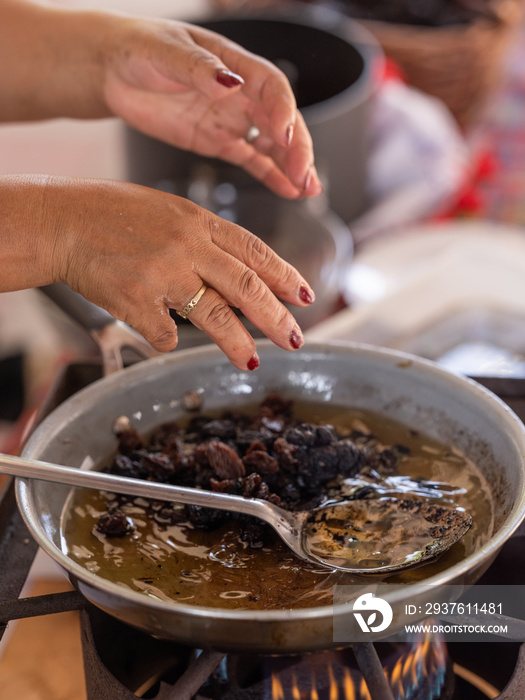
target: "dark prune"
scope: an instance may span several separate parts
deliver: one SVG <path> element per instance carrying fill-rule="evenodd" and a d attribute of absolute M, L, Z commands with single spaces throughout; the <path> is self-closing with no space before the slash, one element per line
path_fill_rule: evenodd
<path fill-rule="evenodd" d="M 146 479 L 148 475 L 148 471 L 140 461 L 135 459 L 131 459 L 130 457 L 122 454 L 116 454 L 109 471 L 116 475 L 131 478 Z"/>
<path fill-rule="evenodd" d="M 219 441 L 212 441 L 206 444 L 206 452 L 209 464 L 216 474 L 223 479 L 233 479 L 241 477 L 245 475 L 245 468 L 238 454 L 228 445 Z"/>
<path fill-rule="evenodd" d="M 236 426 L 232 421 L 226 420 L 213 420 L 202 425 L 201 430 L 202 437 L 216 437 L 222 440 L 228 440 L 236 438 Z"/>
<path fill-rule="evenodd" d="M 267 527 L 262 521 L 246 516 L 241 519 L 241 532 L 240 537 L 241 541 L 246 542 L 251 549 L 261 549 L 264 545 L 265 535 L 265 531 Z"/>
<path fill-rule="evenodd" d="M 133 531 L 134 527 L 131 520 L 120 510 L 115 510 L 110 513 L 106 513 L 100 517 L 95 526 L 98 531 L 108 537 L 122 537 Z"/>
<path fill-rule="evenodd" d="M 318 445 L 329 445 L 337 441 L 337 436 L 333 428 L 327 425 L 328 426 L 316 426 L 315 431 L 315 443 Z"/>
<path fill-rule="evenodd" d="M 123 454 L 128 454 L 141 449 L 144 445 L 139 433 L 134 428 L 130 428 L 119 433 L 118 438 L 118 451 Z"/>
<path fill-rule="evenodd" d="M 359 474 L 382 475 L 396 473 L 399 461 L 409 451 L 400 444 L 387 449 L 371 432 L 354 430 L 339 436 L 333 426 L 307 423 L 293 416 L 293 402 L 273 393 L 264 400 L 255 414 L 226 410 L 217 417 L 194 415 L 184 431 L 174 422 L 163 425 L 152 434 L 149 444 L 144 446 L 137 432 L 122 422 L 119 432 L 120 452 L 115 458 L 110 470 L 117 474 L 262 499 L 297 511 L 323 498 L 327 488 L 336 489 L 343 479 Z M 233 518 L 242 525 L 243 539 L 252 547 L 262 546 L 266 526 L 256 520 L 214 509 L 187 506 L 183 509 L 174 509 L 166 503 L 147 507 L 147 514 L 162 525 L 178 522 L 184 515 L 196 528 L 211 530 Z M 117 496 L 110 511 L 112 515 L 127 503 L 126 497 Z M 118 515 L 114 526 L 118 532 Z M 358 497 L 366 497 L 364 490 Z"/>
<path fill-rule="evenodd" d="M 268 475 L 277 473 L 279 470 L 279 466 L 277 460 L 265 451 L 259 450 L 253 450 L 242 459 L 246 472 L 247 473 L 256 472 L 263 475 Z"/>
<path fill-rule="evenodd" d="M 180 433 L 180 428 L 177 422 L 173 421 L 172 422 L 166 423 L 162 425 L 152 433 L 149 442 L 149 448 L 160 450 L 168 446 Z"/>
<path fill-rule="evenodd" d="M 174 473 L 175 469 L 168 456 L 160 452 L 145 453 L 142 460 L 142 462 L 148 471 L 148 475 L 151 480 L 162 482 L 167 482 Z"/>
<path fill-rule="evenodd" d="M 224 524 L 228 520 L 229 516 L 227 512 L 211 508 L 207 508 L 191 505 L 186 507 L 190 522 L 197 528 L 205 530 L 212 530 Z"/>
<path fill-rule="evenodd" d="M 304 423 L 301 425 L 287 429 L 284 433 L 283 437 L 287 442 L 300 447 L 310 447 L 314 445 L 316 441 L 316 432 L 314 427 L 308 424 Z"/>
<path fill-rule="evenodd" d="M 254 429 L 250 428 L 239 432 L 237 436 L 236 443 L 241 453 L 248 450 L 252 444 L 262 444 L 267 450 L 271 447 L 275 439 L 275 435 L 270 431 L 266 429 Z"/>

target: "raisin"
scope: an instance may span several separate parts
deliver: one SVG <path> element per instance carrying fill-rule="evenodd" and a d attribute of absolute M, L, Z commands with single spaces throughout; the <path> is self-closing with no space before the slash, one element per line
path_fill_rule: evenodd
<path fill-rule="evenodd" d="M 218 480 L 211 478 L 210 483 L 211 490 L 215 492 L 224 493 L 236 494 L 240 492 L 239 481 L 234 479 Z"/>
<path fill-rule="evenodd" d="M 205 437 L 216 437 L 225 440 L 234 439 L 236 436 L 236 426 L 232 421 L 226 420 L 212 420 L 203 425 L 201 429 L 202 435 Z"/>
<path fill-rule="evenodd" d="M 97 522 L 96 527 L 97 530 L 108 537 L 122 537 L 133 531 L 134 527 L 130 520 L 121 510 L 116 510 L 112 512 L 102 515 Z"/>
<path fill-rule="evenodd" d="M 248 498 L 256 498 L 262 482 L 262 478 L 259 474 L 252 473 L 245 477 L 242 481 L 242 493 L 243 497 Z"/>
<path fill-rule="evenodd" d="M 228 445 L 219 441 L 212 441 L 207 444 L 207 456 L 210 466 L 219 477 L 223 479 L 234 479 L 245 475 L 245 468 L 238 454 Z"/>
<path fill-rule="evenodd" d="M 260 451 L 267 452 L 267 448 L 266 446 L 262 441 L 258 440 L 254 440 L 253 443 L 252 441 L 246 451 L 245 456 L 249 456 L 252 452 L 256 451 Z"/>
<path fill-rule="evenodd" d="M 281 395 L 276 392 L 273 392 L 265 398 L 261 404 L 262 407 L 269 408 L 274 415 L 281 415 L 289 418 L 292 413 L 292 408 L 293 402 L 291 400 L 284 399 Z"/>
<path fill-rule="evenodd" d="M 152 480 L 165 483 L 167 482 L 174 472 L 174 467 L 167 455 L 159 452 L 154 452 L 152 453 L 146 453 L 143 457 L 142 462 L 147 469 L 149 478 Z"/>
<path fill-rule="evenodd" d="M 177 422 L 173 421 L 164 424 L 154 431 L 149 440 L 149 448 L 160 450 L 170 444 L 180 433 L 180 428 Z"/>
<path fill-rule="evenodd" d="M 280 467 L 284 469 L 289 469 L 294 467 L 297 465 L 297 461 L 294 456 L 297 452 L 297 446 L 290 443 L 284 438 L 280 437 L 275 440 L 273 448 Z"/>
<path fill-rule="evenodd" d="M 109 471 L 116 475 L 131 478 L 146 479 L 148 474 L 147 470 L 140 461 L 133 459 L 126 455 L 118 454 L 115 457 Z"/>
<path fill-rule="evenodd" d="M 258 450 L 254 450 L 245 456 L 242 460 L 246 471 L 246 473 L 256 472 L 263 475 L 268 475 L 277 473 L 279 470 L 279 465 L 276 459 L 270 455 L 266 451 Z"/>
<path fill-rule="evenodd" d="M 212 530 L 224 524 L 229 517 L 227 512 L 215 509 L 191 505 L 192 506 L 187 506 L 187 510 L 190 522 L 197 528 L 205 530 Z"/>
<path fill-rule="evenodd" d="M 121 454 L 129 454 L 136 450 L 140 450 L 144 445 L 139 433 L 134 429 L 130 428 L 119 433 L 118 438 L 118 449 Z"/>

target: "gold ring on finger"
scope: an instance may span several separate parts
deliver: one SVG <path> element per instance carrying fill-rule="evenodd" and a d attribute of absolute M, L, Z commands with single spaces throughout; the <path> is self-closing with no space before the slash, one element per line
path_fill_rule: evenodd
<path fill-rule="evenodd" d="M 175 312 L 185 320 L 189 314 L 197 305 L 199 301 L 207 289 L 206 283 L 205 285 L 204 283 L 195 295 L 181 311 L 177 311 Z"/>

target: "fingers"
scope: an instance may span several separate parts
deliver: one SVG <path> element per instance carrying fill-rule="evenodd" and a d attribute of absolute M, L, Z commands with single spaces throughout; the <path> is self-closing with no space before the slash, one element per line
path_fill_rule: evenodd
<path fill-rule="evenodd" d="M 265 243 L 258 237 L 243 228 L 236 227 L 235 236 L 223 227 L 212 228 L 212 240 L 220 250 L 235 258 L 244 266 L 254 271 L 261 279 L 277 296 L 285 301 L 298 306 L 306 306 L 314 302 L 315 294 L 306 280 L 295 268 L 280 257 Z M 246 270 L 235 265 L 229 271 L 230 276 L 236 274 L 244 274 Z M 203 269 L 202 274 L 210 277 L 213 273 L 211 269 Z M 236 301 L 242 304 L 243 300 L 241 295 Z M 227 259 L 223 264 L 227 265 L 231 261 Z"/>
<path fill-rule="evenodd" d="M 175 349 L 178 343 L 178 332 L 177 327 L 170 315 L 168 304 L 163 300 L 158 300 L 151 304 L 146 303 L 142 299 L 131 305 L 127 306 L 121 309 L 117 305 L 114 309 L 112 304 L 103 305 L 112 315 L 122 320 L 136 330 L 156 350 L 160 352 L 169 352 Z"/>
<path fill-rule="evenodd" d="M 234 366 L 242 370 L 255 370 L 259 365 L 255 342 L 243 323 L 231 307 L 239 308 L 246 319 L 277 345 L 287 350 L 296 350 L 304 345 L 304 337 L 292 314 L 275 296 L 299 306 L 306 306 L 314 302 L 314 293 L 301 275 L 254 235 L 238 227 L 232 233 L 230 225 L 219 227 L 215 233 L 214 244 L 194 263 L 192 276 L 180 275 L 176 293 L 166 296 L 152 308 L 144 310 L 139 303 L 136 307 L 137 318 L 124 319 L 136 328 L 156 350 L 171 351 L 177 344 L 176 327 L 167 310 L 169 306 L 180 311 L 189 307 L 186 317 L 222 349 Z M 208 287 L 201 294 L 203 280 Z M 184 278 L 184 290 L 178 285 Z M 171 298 L 181 300 L 174 303 Z"/>
<path fill-rule="evenodd" d="M 234 92 L 244 84 L 244 80 L 241 74 L 235 73 L 222 59 L 220 53 L 213 51 L 198 40 L 198 31 L 191 25 L 180 22 L 160 22 L 161 31 L 159 42 L 159 35 L 154 35 L 150 49 L 153 66 L 158 72 L 157 79 L 169 82 L 163 86 L 168 89 L 176 89 L 176 84 L 180 84 L 197 90 L 212 100 L 220 99 L 230 92 Z M 170 86 L 169 81 L 175 84 Z"/>
<path fill-rule="evenodd" d="M 248 51 L 237 44 L 214 32 L 201 28 L 188 25 L 188 31 L 196 43 L 221 59 L 226 67 L 235 74 L 242 76 L 244 82 L 243 91 L 252 103 L 262 105 L 269 119 L 271 137 L 282 147 L 287 147 L 290 143 L 292 138 L 297 115 L 296 101 L 291 86 L 285 75 L 273 64 L 269 61 Z"/>
<path fill-rule="evenodd" d="M 239 307 L 246 317 L 276 344 L 287 350 L 299 349 L 304 343 L 304 337 L 293 316 L 274 296 L 262 281 L 257 279 L 254 271 L 246 270 L 245 275 L 239 282 L 240 288 L 236 289 L 237 284 L 228 285 L 228 293 L 232 304 Z M 212 288 L 208 288 L 188 317 L 194 325 L 205 332 L 225 353 L 233 364 L 241 370 L 254 370 L 260 365 L 253 338 L 222 295 Z M 260 299 L 251 296 L 260 283 Z M 246 283 L 251 289 L 242 289 Z M 247 282 L 253 276 L 253 282 Z"/>
<path fill-rule="evenodd" d="M 314 196 L 323 191 L 315 167 L 312 141 L 304 120 L 297 108 L 295 98 L 288 79 L 276 66 L 216 34 L 201 29 L 191 28 L 190 32 L 196 41 L 206 46 L 212 54 L 219 56 L 234 76 L 242 76 L 242 85 L 224 74 L 224 85 L 239 87 L 248 99 L 244 107 L 252 122 L 260 130 L 261 136 L 252 144 L 241 145 L 236 154 L 231 153 L 229 160 L 243 166 L 255 177 L 280 194 L 286 189 L 284 196 Z M 293 193 L 287 188 L 282 178 L 283 174 L 297 190 Z M 210 83 L 203 80 L 203 89 L 209 89 Z M 272 161 L 277 165 L 277 170 L 272 166 Z"/>
<path fill-rule="evenodd" d="M 162 20 L 145 25 L 133 24 L 133 47 L 121 52 L 120 62 L 112 64 L 106 78 L 104 96 L 110 111 L 145 133 L 178 146 L 209 156 L 222 158 L 243 168 L 279 195 L 290 198 L 314 196 L 322 191 L 313 162 L 314 158 L 312 142 L 304 121 L 297 109 L 292 89 L 285 75 L 275 66 L 216 33 L 185 23 Z M 262 135 L 249 145 L 244 138 L 251 125 L 255 125 Z"/>
<path fill-rule="evenodd" d="M 298 115 L 291 144 L 286 148 L 279 146 L 262 132 L 251 144 L 240 138 L 221 150 L 220 157 L 244 169 L 270 189 L 281 196 L 292 198 L 318 196 L 323 190 L 313 160 L 313 151 L 311 138 L 302 116 Z"/>
<path fill-rule="evenodd" d="M 253 343 L 229 306 L 239 308 L 244 316 L 277 345 L 288 350 L 298 349 L 305 342 L 302 333 L 290 311 L 275 296 L 299 306 L 307 306 L 314 301 L 314 293 L 301 275 L 294 268 L 279 257 L 261 240 L 247 231 L 236 226 L 233 232 L 229 226 L 212 227 L 213 252 L 194 264 L 193 268 L 200 280 L 204 280 L 209 288 L 188 317 L 193 323 L 204 330 L 218 344 L 234 353 L 233 364 L 245 366 L 252 356 Z"/>
<path fill-rule="evenodd" d="M 254 340 L 243 324 L 222 296 L 212 289 L 208 288 L 195 307 L 188 315 L 189 320 L 198 328 L 204 331 L 215 344 L 222 349 L 234 366 L 242 370 L 254 370 L 258 368 L 259 361 Z"/>

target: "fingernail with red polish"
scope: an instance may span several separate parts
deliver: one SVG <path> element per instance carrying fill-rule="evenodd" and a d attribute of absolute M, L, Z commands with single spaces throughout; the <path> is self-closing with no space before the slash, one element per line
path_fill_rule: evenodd
<path fill-rule="evenodd" d="M 297 325 L 292 330 L 290 334 L 290 343 L 293 348 L 297 349 L 301 348 L 304 344 L 304 337 L 301 331 Z"/>
<path fill-rule="evenodd" d="M 304 192 L 307 192 L 310 186 L 312 179 L 313 175 L 313 171 L 312 167 L 310 167 L 307 174 L 305 179 L 303 188 Z"/>
<path fill-rule="evenodd" d="M 292 141 L 294 132 L 294 126 L 293 124 L 289 124 L 286 130 L 286 145 L 290 145 Z"/>
<path fill-rule="evenodd" d="M 321 194 L 324 190 L 324 187 L 321 181 L 317 175 L 315 177 L 315 181 L 317 192 L 317 194 Z"/>
<path fill-rule="evenodd" d="M 301 284 L 299 290 L 299 296 L 301 300 L 305 303 L 310 304 L 315 301 L 315 296 L 312 290 L 305 284 Z"/>
<path fill-rule="evenodd" d="M 256 369 L 260 366 L 260 360 L 256 352 L 254 354 L 250 359 L 247 364 L 247 366 L 248 370 L 252 371 Z"/>
<path fill-rule="evenodd" d="M 226 87 L 231 88 L 235 87 L 244 83 L 242 77 L 226 69 L 219 69 L 216 74 L 216 78 L 217 82 Z"/>

